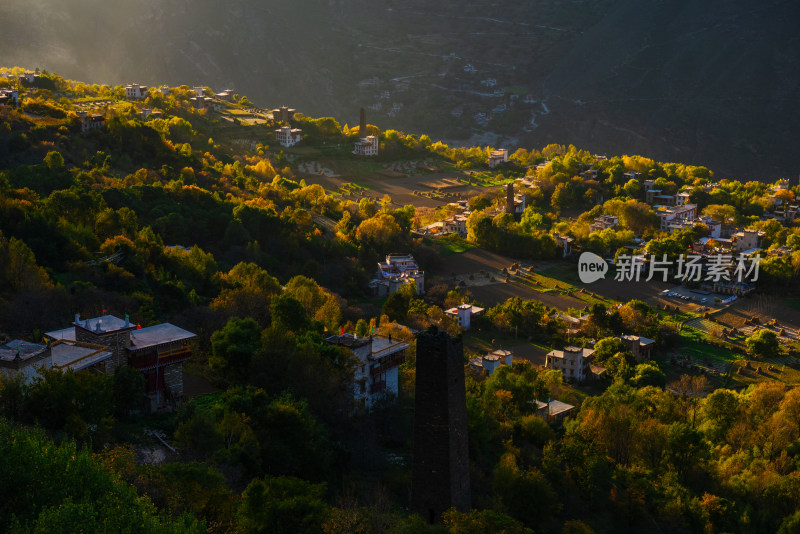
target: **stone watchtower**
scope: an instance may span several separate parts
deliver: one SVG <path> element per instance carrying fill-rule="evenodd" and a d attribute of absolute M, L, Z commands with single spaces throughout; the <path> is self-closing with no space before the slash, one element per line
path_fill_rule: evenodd
<path fill-rule="evenodd" d="M 443 513 L 452 506 L 461 511 L 468 511 L 471 505 L 470 493 L 467 425 L 463 349 L 460 337 L 453 340 L 447 333 L 433 327 L 417 335 L 416 389 L 414 427 L 411 508 L 430 523 L 439 522 Z"/>
<path fill-rule="evenodd" d="M 360 113 L 359 134 L 359 138 L 363 139 L 367 137 L 368 133 L 367 128 L 366 116 L 366 112 L 364 108 L 360 108 Z"/>
<path fill-rule="evenodd" d="M 507 183 L 506 192 L 506 205 L 505 212 L 509 214 L 514 215 L 515 211 L 514 196 L 515 198 L 514 191 L 514 187 L 513 182 Z"/>

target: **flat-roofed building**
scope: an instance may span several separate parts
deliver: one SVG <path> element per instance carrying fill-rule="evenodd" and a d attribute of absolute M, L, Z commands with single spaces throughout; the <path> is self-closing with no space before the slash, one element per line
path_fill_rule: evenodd
<path fill-rule="evenodd" d="M 532 402 L 536 407 L 536 415 L 548 422 L 561 422 L 573 412 L 575 408 L 574 406 L 557 400 L 552 400 L 546 403 L 541 401 L 536 400 Z"/>
<path fill-rule="evenodd" d="M 182 363 L 191 358 L 191 347 L 189 343 L 196 335 L 168 322 L 153 326 L 139 329 L 131 332 L 129 345 L 125 348 L 129 365 L 143 373 L 146 381 L 146 391 L 155 407 L 167 401 L 180 401 L 184 396 Z"/>
<path fill-rule="evenodd" d="M 405 352 L 410 346 L 404 342 L 378 336 L 360 337 L 347 333 L 331 336 L 326 339 L 329 344 L 345 347 L 351 351 L 358 359 L 360 363 L 355 372 L 352 393 L 357 406 L 369 409 L 380 399 L 387 396 L 396 396 L 399 391 L 399 367 L 405 360 Z"/>
<path fill-rule="evenodd" d="M 144 85 L 135 83 L 125 86 L 126 98 L 139 99 L 144 99 L 147 95 L 149 87 Z"/>
<path fill-rule="evenodd" d="M 273 120 L 277 122 L 287 123 L 291 119 L 292 119 L 296 111 L 295 109 L 284 106 L 280 107 L 272 110 Z"/>
<path fill-rule="evenodd" d="M 298 128 L 292 128 L 289 126 L 283 126 L 280 128 L 275 130 L 275 133 L 278 143 L 285 147 L 291 147 L 298 143 L 302 138 L 302 130 Z"/>
<path fill-rule="evenodd" d="M 469 329 L 473 318 L 482 315 L 484 311 L 484 308 L 478 307 L 471 304 L 462 304 L 447 310 L 444 313 L 454 319 L 461 328 L 465 329 Z"/>
<path fill-rule="evenodd" d="M 183 362 L 192 357 L 190 342 L 196 335 L 168 322 L 144 328 L 131 322 L 127 316 L 124 320 L 112 315 L 81 319 L 77 313 L 71 327 L 46 333 L 45 337 L 53 343 L 53 367 L 77 369 L 70 358 L 77 353 L 75 348 L 69 349 L 60 345 L 76 344 L 89 348 L 107 351 L 109 355 L 103 355 L 99 352 L 80 356 L 82 363 L 89 364 L 107 374 L 113 373 L 117 367 L 129 365 L 143 373 L 146 383 L 147 410 L 153 411 L 169 406 L 173 407 L 183 399 Z"/>
<path fill-rule="evenodd" d="M 424 272 L 420 270 L 415 259 L 411 254 L 387 254 L 386 262 L 378 262 L 377 277 L 370 281 L 370 287 L 376 295 L 383 296 L 388 295 L 394 292 L 408 284 L 414 283 L 416 286 L 416 294 L 420 295 L 424 293 Z"/>
<path fill-rule="evenodd" d="M 497 150 L 492 150 L 488 157 L 488 164 L 490 168 L 493 168 L 500 164 L 508 162 L 508 149 L 499 149 Z"/>
<path fill-rule="evenodd" d="M 112 353 L 104 346 L 79 342 L 72 340 L 60 340 L 46 345 L 14 340 L 0 347 L 0 375 L 11 378 L 21 374 L 25 383 L 30 383 L 41 376 L 41 369 L 50 369 L 67 370 L 76 372 L 92 368 L 102 372 L 104 368 L 104 362 L 112 357 Z"/>
<path fill-rule="evenodd" d="M 473 358 L 469 362 L 471 367 L 480 371 L 485 371 L 491 376 L 495 370 L 504 365 L 513 365 L 513 354 L 508 350 L 498 349 L 484 355 Z"/>
<path fill-rule="evenodd" d="M 583 381 L 591 377 L 592 373 L 590 367 L 594 357 L 594 350 L 592 349 L 569 346 L 562 350 L 553 350 L 546 355 L 546 360 L 545 367 L 561 371 L 565 379 L 570 379 L 578 381 Z"/>
<path fill-rule="evenodd" d="M 379 144 L 377 136 L 369 135 L 355 142 L 354 147 L 353 154 L 364 156 L 377 156 L 379 151 Z"/>
<path fill-rule="evenodd" d="M 19 107 L 19 100 L 18 91 L 15 89 L 0 89 L 0 104 L 9 105 L 13 107 Z"/>
<path fill-rule="evenodd" d="M 94 113 L 90 114 L 85 111 L 81 110 L 76 112 L 81 121 L 81 131 L 84 133 L 97 129 L 101 129 L 105 124 L 105 115 Z"/>
<path fill-rule="evenodd" d="M 697 215 L 697 204 L 687 204 L 682 206 L 675 206 L 671 207 L 665 206 L 654 206 L 655 214 L 660 218 L 660 231 L 669 232 L 670 223 L 688 220 L 694 220 Z"/>
<path fill-rule="evenodd" d="M 593 220 L 593 222 L 590 227 L 590 232 L 594 232 L 599 231 L 606 229 L 612 229 L 617 227 L 620 219 L 616 216 L 608 215 L 601 215 Z"/>
<path fill-rule="evenodd" d="M 651 359 L 651 351 L 656 341 L 645 337 L 633 335 L 624 335 L 620 337 L 626 349 L 632 353 L 636 361 L 649 360 Z"/>
<path fill-rule="evenodd" d="M 758 249 L 762 248 L 762 242 L 765 232 L 760 230 L 750 229 L 746 229 L 732 235 L 735 246 L 736 252 L 741 252 L 753 249 Z"/>

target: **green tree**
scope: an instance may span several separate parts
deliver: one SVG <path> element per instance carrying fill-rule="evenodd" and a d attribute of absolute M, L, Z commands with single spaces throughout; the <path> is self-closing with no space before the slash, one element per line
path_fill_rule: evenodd
<path fill-rule="evenodd" d="M 759 358 L 763 359 L 776 357 L 780 353 L 780 348 L 777 336 L 773 331 L 767 329 L 763 329 L 754 333 L 744 341 L 747 347 L 748 354 L 755 358 Z"/>
<path fill-rule="evenodd" d="M 212 307 L 224 310 L 229 314 L 242 317 L 253 317 L 263 328 L 270 324 L 269 306 L 273 297 L 282 291 L 279 282 L 266 271 L 254 263 L 246 262 L 241 262 L 236 265 L 226 274 L 222 276 L 223 288 L 219 295 L 212 303 Z"/>
<path fill-rule="evenodd" d="M 506 452 L 501 459 L 494 471 L 494 488 L 503 503 L 513 517 L 520 520 L 527 526 L 543 528 L 552 516 L 557 514 L 561 508 L 558 496 L 545 476 L 537 469 L 526 470 L 519 467 L 517 461 L 512 454 Z M 531 499 L 539 504 L 535 507 L 530 506 Z"/>
<path fill-rule="evenodd" d="M 382 314 L 387 315 L 390 321 L 400 322 L 404 322 L 407 317 L 409 309 L 410 299 L 400 291 L 398 291 L 389 295 L 383 307 Z"/>
<path fill-rule="evenodd" d="M 636 387 L 653 386 L 663 388 L 666 384 L 666 376 L 664 373 L 655 362 L 644 362 L 637 365 L 634 370 L 634 374 L 631 380 L 632 385 Z"/>
<path fill-rule="evenodd" d="M 609 359 L 619 352 L 623 352 L 626 350 L 623 343 L 619 337 L 607 337 L 597 342 L 594 347 L 594 356 L 596 361 L 601 364 Z"/>
<path fill-rule="evenodd" d="M 702 211 L 703 215 L 709 215 L 714 221 L 723 222 L 729 219 L 733 219 L 736 214 L 736 210 L 734 206 L 728 205 L 712 204 L 705 207 Z"/>
<path fill-rule="evenodd" d="M 355 332 L 357 336 L 361 337 L 365 337 L 370 334 L 370 329 L 369 325 L 365 319 L 361 318 L 357 321 L 355 328 Z"/>
<path fill-rule="evenodd" d="M 716 442 L 720 442 L 724 439 L 726 434 L 736 421 L 739 414 L 740 403 L 739 396 L 736 392 L 725 389 L 717 389 L 708 395 L 704 400 L 701 407 L 701 412 L 704 422 L 701 428 L 712 441 Z"/>
<path fill-rule="evenodd" d="M 145 379 L 143 374 L 137 370 L 127 365 L 123 365 L 116 368 L 114 372 L 113 385 L 114 413 L 119 417 L 126 417 L 133 411 L 141 409 L 145 390 Z"/>
<path fill-rule="evenodd" d="M 0 477 L 3 482 L 0 486 L 0 530 L 7 532 L 98 532 L 147 533 L 151 532 L 200 534 L 206 529 L 189 516 L 171 518 L 159 515 L 149 498 L 137 495 L 136 490 L 105 469 L 101 463 L 93 459 L 89 450 L 77 447 L 70 439 L 55 445 L 42 431 L 22 428 L 14 429 L 5 420 L 0 420 Z"/>
<path fill-rule="evenodd" d="M 63 170 L 65 162 L 63 157 L 61 153 L 57 151 L 51 151 L 44 157 L 43 161 L 49 170 L 54 171 L 59 171 Z"/>
<path fill-rule="evenodd" d="M 642 186 L 640 182 L 635 179 L 631 179 L 625 184 L 623 188 L 626 194 L 630 197 L 636 199 L 640 197 L 642 190 Z"/>
<path fill-rule="evenodd" d="M 543 218 L 541 214 L 537 212 L 534 206 L 527 206 L 523 212 L 521 219 L 520 226 L 521 230 L 526 233 L 531 234 L 540 228 L 543 223 Z"/>
<path fill-rule="evenodd" d="M 327 509 L 324 499 L 326 488 L 325 484 L 313 484 L 294 477 L 268 477 L 263 480 L 254 478 L 242 494 L 242 501 L 237 513 L 238 531 L 249 534 L 295 534 L 301 532 L 321 532 L 321 528 Z"/>
<path fill-rule="evenodd" d="M 307 325 L 308 319 L 303 304 L 287 292 L 285 292 L 273 298 L 270 306 L 270 310 L 272 318 L 272 325 L 284 328 L 294 332 L 299 332 Z"/>
<path fill-rule="evenodd" d="M 487 533 L 504 534 L 533 534 L 533 530 L 525 527 L 518 521 L 502 513 L 492 510 L 473 510 L 464 514 L 452 508 L 443 514 L 442 518 L 448 533 L 455 534 L 483 534 Z"/>
<path fill-rule="evenodd" d="M 242 319 L 237 317 L 232 317 L 222 329 L 215 332 L 211 335 L 212 354 L 209 358 L 209 364 L 211 368 L 220 372 L 230 378 L 240 380 L 246 378 L 249 370 L 252 357 L 260 347 L 261 330 L 256 321 L 251 318 Z"/>

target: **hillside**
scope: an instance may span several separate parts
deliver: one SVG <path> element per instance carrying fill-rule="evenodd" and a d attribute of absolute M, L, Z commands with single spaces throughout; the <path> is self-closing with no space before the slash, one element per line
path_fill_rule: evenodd
<path fill-rule="evenodd" d="M 499 2 L 386 2 L 305 0 L 300 2 L 231 1 L 222 6 L 209 0 L 162 2 L 151 0 L 119 6 L 93 0 L 69 2 L 9 0 L 0 5 L 0 19 L 16 22 L 7 28 L 0 49 L 6 64 L 38 66 L 78 79 L 104 79 L 114 83 L 210 85 L 219 90 L 229 86 L 257 102 L 284 102 L 312 116 L 331 114 L 344 124 L 357 122 L 359 106 L 369 107 L 370 123 L 469 144 L 523 146 L 573 142 L 597 153 L 637 152 L 661 160 L 676 160 L 715 167 L 720 177 L 771 178 L 796 175 L 792 142 L 800 132 L 798 102 L 797 38 L 793 26 L 799 10 L 794 2 L 777 0 L 756 4 L 746 1 L 693 3 L 677 0 Z"/>
<path fill-rule="evenodd" d="M 600 156 L 573 146 L 551 144 L 510 154 L 489 147 L 452 147 L 427 137 L 367 126 L 377 136 L 379 154 L 353 154 L 353 146 L 364 147 L 357 128 L 299 113 L 283 122 L 241 94 L 205 97 L 186 86 L 142 88 L 91 84 L 44 73 L 29 82 L 22 69 L 0 67 L 0 88 L 13 84 L 20 105 L 0 104 L 0 532 L 421 533 L 795 532 L 800 524 L 800 185 L 716 180 L 712 169 L 636 156 Z M 616 258 L 616 272 L 629 253 L 665 258 L 698 248 L 711 261 L 722 249 L 711 228 L 747 227 L 765 254 L 756 292 L 734 298 L 691 287 L 683 275 L 648 281 L 612 277 L 587 287 L 564 246 Z M 435 401 L 426 409 L 426 364 L 417 368 L 417 332 L 445 331 L 463 342 L 463 385 L 459 365 L 434 385 L 465 388 L 460 443 L 471 504 L 440 514 L 415 505 L 420 467 L 439 479 L 443 469 L 419 460 L 424 418 L 433 438 L 422 443 L 433 453 L 444 440 L 433 437 L 442 420 Z M 687 197 L 693 204 L 675 207 L 705 216 L 662 232 L 666 206 L 647 203 Z M 70 360 L 54 360 L 54 349 L 90 349 Z M 470 328 L 447 313 L 470 308 Z M 419 362 L 440 358 L 420 344 Z M 402 275 L 383 279 L 385 263 Z"/>

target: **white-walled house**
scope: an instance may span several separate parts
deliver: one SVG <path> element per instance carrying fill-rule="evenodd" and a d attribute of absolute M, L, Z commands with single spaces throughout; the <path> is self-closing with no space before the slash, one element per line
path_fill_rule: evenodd
<path fill-rule="evenodd" d="M 386 262 L 378 262 L 377 277 L 370 281 L 369 286 L 376 295 L 381 296 L 387 296 L 392 293 L 409 284 L 414 283 L 416 287 L 416 295 L 422 295 L 425 291 L 424 281 L 425 283 L 424 272 L 419 267 L 412 255 L 408 254 L 390 254 L 386 256 Z"/>
<path fill-rule="evenodd" d="M 134 83 L 126 86 L 125 89 L 126 94 L 126 98 L 139 99 L 144 99 L 147 95 L 148 90 L 148 86 L 138 84 Z"/>
<path fill-rule="evenodd" d="M 355 142 L 354 147 L 353 154 L 364 156 L 378 156 L 379 142 L 377 136 L 371 135 L 360 139 Z"/>
<path fill-rule="evenodd" d="M 470 360 L 470 366 L 480 371 L 486 371 L 490 376 L 498 368 L 504 365 L 512 365 L 513 361 L 513 356 L 510 350 L 497 349 L 485 355 L 476 357 Z"/>
<path fill-rule="evenodd" d="M 572 379 L 578 381 L 582 381 L 592 376 L 591 363 L 594 358 L 594 350 L 592 349 L 569 346 L 562 350 L 554 350 L 547 354 L 546 359 L 545 367 L 550 369 L 561 370 L 565 379 Z"/>
<path fill-rule="evenodd" d="M 326 340 L 329 344 L 345 347 L 351 351 L 358 359 L 360 363 L 355 372 L 352 390 L 354 399 L 358 406 L 369 409 L 379 400 L 387 396 L 396 396 L 399 391 L 399 367 L 405 360 L 405 352 L 409 345 L 400 341 L 378 336 L 360 337 L 352 334 L 347 333 L 328 337 Z"/>
<path fill-rule="evenodd" d="M 508 161 L 508 149 L 500 149 L 491 151 L 488 158 L 488 164 L 491 169 L 498 165 L 504 163 Z"/>
<path fill-rule="evenodd" d="M 470 328 L 473 317 L 481 316 L 485 309 L 469 304 L 462 304 L 458 306 L 445 311 L 445 313 L 456 321 L 459 326 L 465 330 Z"/>
<path fill-rule="evenodd" d="M 302 138 L 302 130 L 298 128 L 292 128 L 289 126 L 283 126 L 280 128 L 275 130 L 276 138 L 279 144 L 285 147 L 291 147 L 298 143 Z"/>

